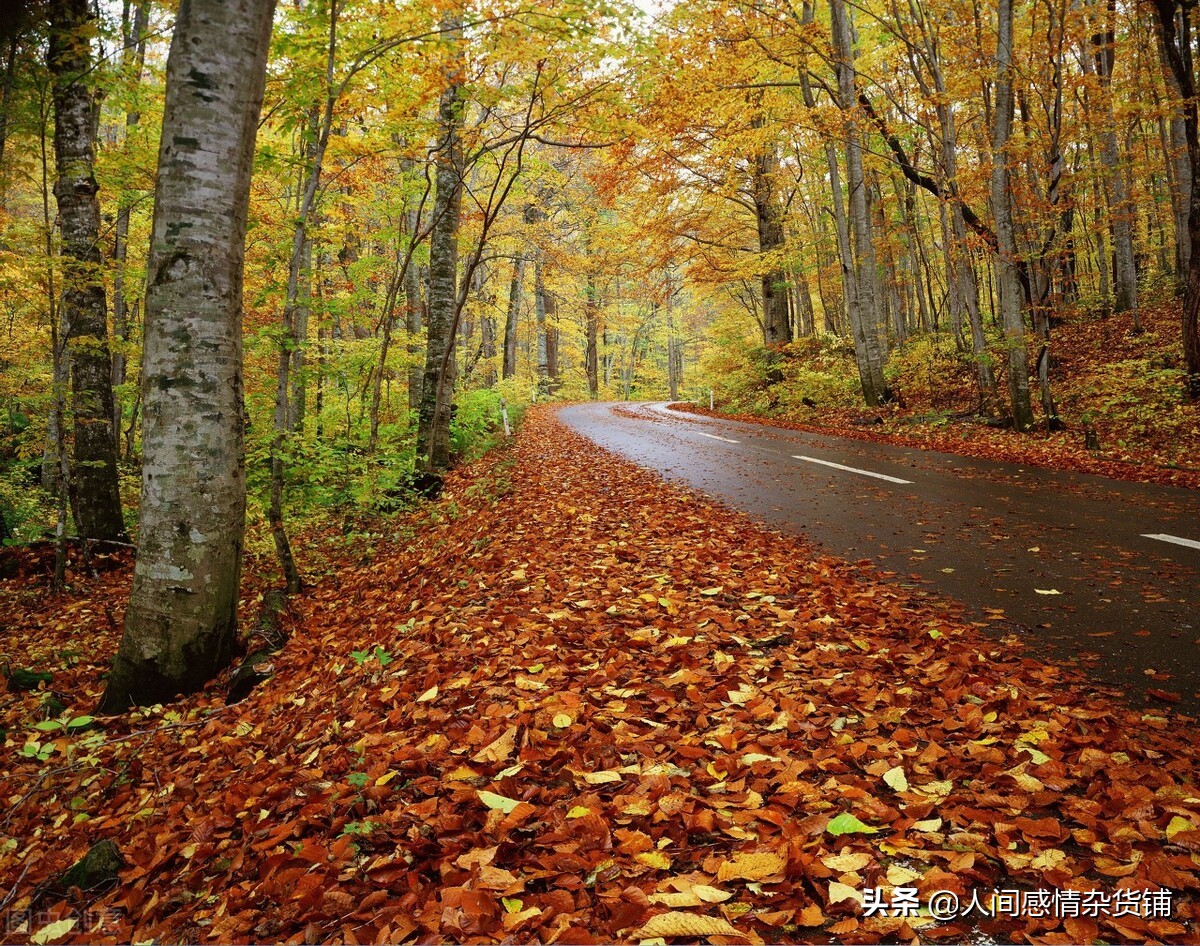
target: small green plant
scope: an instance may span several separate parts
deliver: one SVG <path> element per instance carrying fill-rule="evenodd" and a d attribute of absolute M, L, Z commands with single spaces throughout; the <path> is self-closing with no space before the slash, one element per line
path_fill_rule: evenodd
<path fill-rule="evenodd" d="M 365 820 L 361 822 L 356 821 L 348 822 L 343 828 L 341 832 L 341 836 L 366 836 L 373 832 L 378 826 L 378 824 L 369 820 Z"/>
<path fill-rule="evenodd" d="M 31 739 L 22 746 L 21 753 L 22 757 L 35 759 L 40 762 L 46 762 L 56 750 L 54 743 L 42 743 L 35 739 Z"/>
<path fill-rule="evenodd" d="M 373 649 L 367 649 L 349 652 L 351 657 L 360 668 L 369 660 L 373 658 L 379 663 L 381 667 L 387 667 L 390 663 L 394 661 L 394 657 L 382 646 L 378 645 Z"/>
<path fill-rule="evenodd" d="M 68 734 L 85 729 L 93 724 L 95 720 L 93 716 L 83 715 L 71 718 L 65 716 L 55 719 L 43 720 L 35 724 L 34 728 L 43 732 Z"/>
<path fill-rule="evenodd" d="M 348 775 L 347 780 L 350 785 L 360 790 L 366 786 L 370 777 L 364 772 L 353 772 Z"/>

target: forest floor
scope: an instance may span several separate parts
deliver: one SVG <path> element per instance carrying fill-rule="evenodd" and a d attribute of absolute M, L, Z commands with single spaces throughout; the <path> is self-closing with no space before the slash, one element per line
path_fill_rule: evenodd
<path fill-rule="evenodd" d="M 310 567 L 314 585 L 285 621 L 290 637 L 272 676 L 241 703 L 225 706 L 222 681 L 176 704 L 100 721 L 95 731 L 35 731 L 44 691 L 0 695 L 6 762 L 0 790 L 0 885 L 8 942 L 421 941 L 574 943 L 677 939 L 718 943 L 873 941 L 1194 942 L 1200 932 L 1200 748 L 1188 717 L 1144 714 L 1090 688 L 1071 671 L 1032 658 L 867 568 L 829 558 L 600 450 L 537 407 L 514 440 L 450 477 L 442 499 L 392 521 L 387 538 Z M 70 594 L 50 598 L 27 573 L 0 581 L 0 616 L 13 666 L 50 669 L 68 718 L 94 707 L 121 627 L 130 563 L 97 574 L 79 568 Z M 103 838 L 115 842 L 124 862 L 114 889 L 77 900 L 46 884 Z M 899 905 L 909 887 L 953 917 L 865 915 L 876 890 Z M 1015 891 L 988 915 L 991 890 Z M 46 758 L 23 754 L 36 741 Z"/>
<path fill-rule="evenodd" d="M 1048 433 L 1043 426 L 1026 434 L 985 426 L 978 418 L 979 395 L 974 371 L 967 362 L 936 359 L 924 366 L 908 360 L 900 386 L 906 405 L 874 409 L 834 404 L 802 405 L 797 395 L 775 409 L 712 411 L 701 405 L 678 404 L 677 409 L 736 420 L 873 441 L 901 444 L 966 456 L 1097 474 L 1124 480 L 1200 488 L 1200 405 L 1186 402 L 1181 395 L 1182 375 L 1175 366 L 1182 358 L 1178 302 L 1172 299 L 1144 306 L 1139 315 L 1144 331 L 1134 334 L 1130 316 L 1101 317 L 1073 312 L 1055 332 L 1052 389 L 1065 429 Z M 1095 430 L 1100 449 L 1088 450 L 1084 438 L 1088 427 Z M 1033 377 L 1033 399 L 1038 399 L 1037 378 Z M 841 369 L 853 374 L 851 359 Z"/>

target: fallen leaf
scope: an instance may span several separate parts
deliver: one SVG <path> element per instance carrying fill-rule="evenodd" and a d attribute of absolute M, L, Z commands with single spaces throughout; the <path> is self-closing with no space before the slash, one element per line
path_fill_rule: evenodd
<path fill-rule="evenodd" d="M 744 938 L 744 934 L 723 919 L 684 912 L 668 912 L 653 917 L 640 928 L 633 931 L 633 936 L 640 939 L 683 937 L 694 940 L 704 937 L 719 936 L 728 936 Z"/>
<path fill-rule="evenodd" d="M 879 830 L 864 823 L 851 813 L 845 812 L 830 820 L 826 827 L 826 831 L 836 836 L 851 833 L 862 833 L 873 834 Z"/>

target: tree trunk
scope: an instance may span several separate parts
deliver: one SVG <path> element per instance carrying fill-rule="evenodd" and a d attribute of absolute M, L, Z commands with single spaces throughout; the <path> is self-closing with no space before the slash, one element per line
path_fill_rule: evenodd
<path fill-rule="evenodd" d="M 993 112 L 992 168 L 990 184 L 990 194 L 997 241 L 996 263 L 999 287 L 999 303 L 1002 327 L 1006 338 L 1010 403 L 1013 425 L 1019 432 L 1031 429 L 1034 421 L 1031 404 L 1024 321 L 1021 309 L 1022 292 L 1018 276 L 1016 247 L 1010 201 L 1007 149 L 1010 137 L 1013 109 L 1012 74 L 1013 0 L 998 0 L 998 39 L 996 60 L 995 100 Z"/>
<path fill-rule="evenodd" d="M 599 395 L 599 298 L 594 274 L 589 273 L 587 278 L 585 319 L 586 371 L 590 400 L 597 400 Z"/>
<path fill-rule="evenodd" d="M 515 377 L 516 369 L 518 319 L 522 296 L 522 286 L 525 263 L 524 258 L 518 257 L 514 263 L 506 316 L 502 375 L 505 379 Z"/>
<path fill-rule="evenodd" d="M 537 371 L 540 393 L 545 393 L 546 384 L 550 375 L 549 368 L 549 356 L 547 334 L 547 305 L 543 274 L 542 254 L 538 252 L 534 259 L 535 318 L 537 338 Z"/>
<path fill-rule="evenodd" d="M 861 133 L 854 117 L 857 95 L 855 86 L 854 57 L 849 18 L 845 0 L 830 0 L 835 66 L 838 78 L 839 104 L 843 112 L 849 197 L 849 222 L 854 244 L 853 275 L 854 295 L 849 314 L 864 399 L 868 406 L 878 406 L 888 401 L 891 395 L 883 375 L 884 353 L 881 336 L 880 304 L 877 267 L 863 166 Z"/>
<path fill-rule="evenodd" d="M 1200 401 L 1200 247 L 1200 187 L 1195 185 L 1200 178 L 1200 133 L 1198 127 L 1197 87 L 1192 57 L 1193 6 L 1181 5 L 1178 27 L 1176 21 L 1177 0 L 1153 0 L 1161 41 L 1160 50 L 1181 97 L 1185 138 L 1187 143 L 1189 192 L 1187 229 L 1189 240 L 1187 279 L 1184 294 L 1182 314 L 1182 336 L 1189 398 Z"/>
<path fill-rule="evenodd" d="M 148 274 L 143 381 L 145 403 L 144 464 L 138 553 L 124 633 L 101 706 L 113 713 L 129 705 L 161 702 L 202 685 L 231 660 L 235 640 L 245 513 L 243 433 L 242 298 L 246 222 L 255 135 L 262 101 L 274 0 L 191 0 L 181 6 L 167 64 L 165 103 Z"/>
<path fill-rule="evenodd" d="M 776 192 L 776 178 L 780 167 L 774 143 L 762 145 L 753 159 L 753 191 L 760 253 L 765 256 L 779 250 L 783 246 L 785 238 L 781 210 Z M 788 309 L 787 280 L 779 260 L 773 259 L 761 277 L 763 305 L 763 321 L 764 342 L 768 347 L 785 344 L 793 340 Z M 752 127 L 761 128 L 766 120 L 760 115 L 756 115 L 752 122 Z"/>
<path fill-rule="evenodd" d="M 1093 55 L 1091 59 L 1100 83 L 1101 113 L 1100 154 L 1108 200 L 1114 256 L 1114 312 L 1137 312 L 1137 277 L 1133 238 L 1135 209 L 1129 198 L 1128 188 L 1121 164 L 1112 97 L 1111 81 L 1115 57 L 1115 35 L 1113 25 L 1115 14 L 1115 0 L 1107 0 L 1104 28 L 1092 36 Z"/>
<path fill-rule="evenodd" d="M 429 280 L 426 364 L 423 380 L 416 447 L 417 466 L 424 471 L 440 471 L 448 468 L 450 461 L 450 418 L 455 368 L 454 353 L 454 330 L 457 313 L 458 234 L 461 212 L 463 169 L 461 134 L 463 115 L 460 74 L 462 27 L 462 15 L 452 14 L 442 22 L 443 35 L 459 49 L 447 69 L 446 86 L 440 98 L 438 115 L 439 141 L 436 156 L 434 223 L 430 238 Z"/>
<path fill-rule="evenodd" d="M 94 172 L 96 111 L 98 105 L 90 90 L 92 59 L 87 34 L 89 14 L 88 0 L 54 0 L 50 7 L 51 23 L 48 65 L 52 76 L 55 119 L 56 196 L 62 240 L 63 280 L 61 319 L 65 329 L 63 342 L 69 357 L 74 428 L 71 480 L 79 535 L 91 539 L 122 540 L 125 534 L 119 495 L 111 359 L 108 341 L 107 308 L 101 273 L 100 211 Z"/>
<path fill-rule="evenodd" d="M 405 325 L 408 342 L 407 351 L 411 361 L 408 371 L 408 404 L 410 410 L 419 410 L 422 379 L 422 370 L 418 362 L 422 349 L 420 334 L 423 327 L 420 269 L 411 259 L 413 248 L 410 242 L 408 263 L 404 272 Z M 420 231 L 421 221 L 420 207 L 406 212 L 406 224 L 410 241 L 415 242 Z"/>
<path fill-rule="evenodd" d="M 126 361 L 124 346 L 129 334 L 130 316 L 126 299 L 125 272 L 132 201 L 128 194 L 122 193 L 119 200 L 114 237 L 113 333 L 115 343 L 113 355 L 112 383 L 115 388 L 123 384 L 126 376 Z M 125 63 L 131 83 L 140 84 L 145 56 L 145 36 L 149 21 L 149 4 L 145 1 L 137 3 L 131 20 L 129 0 L 125 0 L 123 16 L 125 51 Z M 140 122 L 140 112 L 131 109 L 126 116 L 126 136 Z M 114 438 L 119 440 L 121 411 L 114 409 Z M 132 69 L 128 66 L 132 58 Z"/>

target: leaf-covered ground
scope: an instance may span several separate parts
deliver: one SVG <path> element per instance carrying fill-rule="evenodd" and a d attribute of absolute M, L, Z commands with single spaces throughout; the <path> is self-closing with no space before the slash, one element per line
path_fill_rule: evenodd
<path fill-rule="evenodd" d="M 451 478 L 447 495 L 404 537 L 323 578 L 298 606 L 275 675 L 241 703 L 225 707 L 219 686 L 168 708 L 104 722 L 101 731 L 60 737 L 48 762 L 20 756 L 37 716 L 39 694 L 3 694 L 6 766 L 0 820 L 0 898 L 11 890 L 10 914 L 28 909 L 36 888 L 103 838 L 115 841 L 126 861 L 117 887 L 90 904 L 93 930 L 66 933 L 80 941 L 608 942 L 658 938 L 731 942 L 923 941 L 1184 942 L 1196 940 L 1200 804 L 1190 720 L 1140 715 L 853 565 L 818 556 L 800 540 L 776 535 L 601 451 L 536 410 L 515 442 Z M 82 597 L 35 602 L 10 579 L 0 595 L 13 665 L 38 664 L 67 646 L 82 654 L 54 679 L 75 712 L 85 711 L 100 693 L 99 665 L 114 649 L 125 585 L 111 572 L 83 585 Z M 993 889 L 1172 890 L 1171 919 L 1118 915 L 951 921 L 861 915 L 864 889 L 887 886 L 985 896 Z M 43 897 L 32 931 L 9 930 L 14 942 L 70 913 L 70 902 Z"/>

